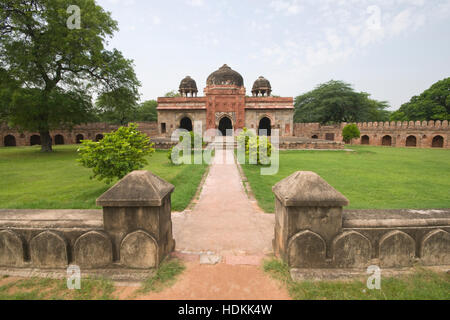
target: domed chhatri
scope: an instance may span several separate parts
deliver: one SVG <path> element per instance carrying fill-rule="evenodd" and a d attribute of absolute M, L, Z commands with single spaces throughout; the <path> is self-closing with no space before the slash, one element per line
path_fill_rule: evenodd
<path fill-rule="evenodd" d="M 192 97 L 197 96 L 198 91 L 197 86 L 195 80 L 190 77 L 191 76 L 186 76 L 181 82 L 179 88 L 179 93 L 184 97 L 188 97 L 189 94 Z"/>
<path fill-rule="evenodd" d="M 260 76 L 254 83 L 252 90 L 252 95 L 255 96 L 259 96 L 260 94 L 263 96 L 270 96 L 272 91 L 270 82 L 262 76 Z"/>
<path fill-rule="evenodd" d="M 207 79 L 207 86 L 220 85 L 232 85 L 240 87 L 243 87 L 244 83 L 243 78 L 239 73 L 231 69 L 228 65 L 224 64 L 223 66 L 216 71 L 211 74 Z"/>

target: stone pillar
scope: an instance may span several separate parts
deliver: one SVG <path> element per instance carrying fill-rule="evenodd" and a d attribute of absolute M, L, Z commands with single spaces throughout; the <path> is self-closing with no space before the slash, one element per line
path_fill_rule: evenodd
<path fill-rule="evenodd" d="M 299 171 L 281 181 L 272 188 L 276 199 L 276 210 L 275 239 L 273 240 L 274 252 L 293 268 L 316 268 L 325 267 L 330 257 L 330 253 L 327 249 L 334 238 L 342 232 L 342 207 L 349 204 L 348 200 L 314 172 L 303 172 Z"/>
<path fill-rule="evenodd" d="M 126 176 L 110 189 L 97 199 L 97 205 L 103 207 L 104 230 L 109 234 L 113 241 L 113 260 L 129 268 L 149 268 L 158 267 L 160 262 L 175 248 L 175 242 L 172 235 L 171 206 L 171 194 L 174 190 L 174 186 L 148 171 L 134 171 Z"/>

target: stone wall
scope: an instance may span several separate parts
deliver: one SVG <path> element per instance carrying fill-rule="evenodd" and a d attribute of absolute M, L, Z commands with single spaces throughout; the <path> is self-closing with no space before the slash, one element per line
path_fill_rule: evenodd
<path fill-rule="evenodd" d="M 357 124 L 361 132 L 361 138 L 352 141 L 353 144 L 359 144 L 379 146 L 408 147 L 435 148 L 450 148 L 450 128 L 447 121 L 428 121 L 419 122 L 380 122 L 358 123 Z M 299 137 L 312 138 L 338 141 L 342 141 L 342 130 L 348 123 L 343 123 L 329 126 L 316 123 L 295 123 L 294 128 L 294 136 Z"/>
<path fill-rule="evenodd" d="M 0 210 L 0 268 L 66 269 L 69 264 L 77 265 L 83 270 L 106 268 L 121 270 L 146 269 L 156 269 L 160 263 L 175 247 L 175 242 L 172 236 L 171 205 L 171 194 L 175 187 L 147 171 L 134 171 L 121 180 L 97 200 L 97 205 L 103 206 L 103 210 L 59 210 L 55 211 L 43 210 Z"/>
<path fill-rule="evenodd" d="M 294 269 L 364 269 L 371 265 L 376 265 L 383 268 L 395 268 L 410 267 L 416 264 L 427 266 L 450 265 L 450 209 L 440 210 L 375 210 L 343 211 L 343 207 L 349 204 L 348 200 L 316 174 L 312 172 L 296 172 L 273 187 L 276 198 L 276 219 L 274 244 L 274 252 L 284 260 Z"/>
<path fill-rule="evenodd" d="M 106 123 L 92 123 L 88 124 L 76 126 L 71 130 L 52 130 L 50 134 L 55 145 L 74 144 L 78 144 L 82 140 L 87 139 L 97 141 L 103 138 L 104 134 L 117 130 L 120 126 Z M 40 145 L 40 135 L 36 132 L 20 132 L 10 128 L 4 124 L 0 124 L 0 146 L 23 146 Z M 139 130 L 151 137 L 156 137 L 158 134 L 157 122 L 138 122 Z"/>

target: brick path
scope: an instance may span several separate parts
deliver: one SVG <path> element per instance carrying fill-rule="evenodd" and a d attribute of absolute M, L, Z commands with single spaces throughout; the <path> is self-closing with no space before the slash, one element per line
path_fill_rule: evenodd
<path fill-rule="evenodd" d="M 274 228 L 274 215 L 262 213 L 248 198 L 244 190 L 237 166 L 234 161 L 223 163 L 226 156 L 233 160 L 233 151 L 216 150 L 216 155 L 205 182 L 198 202 L 192 212 L 174 213 L 173 218 L 173 230 L 176 243 L 176 255 L 186 261 L 187 268 L 173 286 L 161 292 L 139 297 L 145 299 L 289 299 L 287 292 L 281 285 L 263 272 L 261 263 L 264 257 L 272 252 L 272 243 Z"/>

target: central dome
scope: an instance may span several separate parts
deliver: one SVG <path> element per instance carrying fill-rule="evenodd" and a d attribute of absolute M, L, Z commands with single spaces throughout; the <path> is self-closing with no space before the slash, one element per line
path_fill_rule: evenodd
<path fill-rule="evenodd" d="M 223 66 L 216 71 L 211 74 L 207 79 L 207 84 L 208 86 L 213 85 L 233 85 L 241 87 L 244 85 L 243 77 L 237 72 L 231 69 L 228 65 L 224 64 Z"/>

